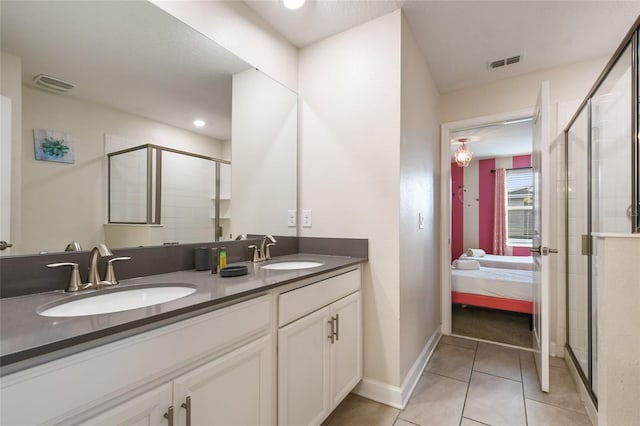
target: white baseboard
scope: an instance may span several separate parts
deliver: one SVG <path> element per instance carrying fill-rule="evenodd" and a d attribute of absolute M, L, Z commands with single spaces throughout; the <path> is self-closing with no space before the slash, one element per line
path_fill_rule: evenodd
<path fill-rule="evenodd" d="M 592 425 L 598 425 L 598 415 L 597 410 L 575 366 L 572 359 L 565 348 L 564 358 L 565 358 L 568 368 L 576 386 L 579 394 Z"/>
<path fill-rule="evenodd" d="M 399 409 L 404 409 L 409 400 L 411 395 L 419 380 L 442 335 L 439 328 L 429 339 L 404 380 L 401 387 L 391 385 L 365 377 L 356 387 L 353 392 L 361 396 L 393 407 Z"/>

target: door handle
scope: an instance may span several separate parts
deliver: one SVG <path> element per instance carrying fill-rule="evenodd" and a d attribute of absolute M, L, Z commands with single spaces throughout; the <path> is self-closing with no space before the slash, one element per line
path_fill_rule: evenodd
<path fill-rule="evenodd" d="M 0 251 L 2 251 L 13 246 L 12 244 L 5 241 L 0 241 Z"/>
<path fill-rule="evenodd" d="M 558 249 L 551 248 L 547 247 L 539 246 L 535 248 L 531 248 L 528 250 L 532 253 L 537 253 L 546 256 L 551 253 L 553 254 L 557 254 L 558 253 Z"/>

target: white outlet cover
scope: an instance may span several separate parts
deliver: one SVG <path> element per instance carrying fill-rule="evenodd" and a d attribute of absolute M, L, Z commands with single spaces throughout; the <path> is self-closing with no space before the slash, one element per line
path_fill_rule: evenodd
<path fill-rule="evenodd" d="M 303 210 L 302 217 L 302 222 L 303 227 L 312 227 L 312 211 L 310 210 Z"/>
<path fill-rule="evenodd" d="M 290 227 L 295 227 L 296 225 L 296 210 L 288 210 L 287 213 L 287 226 Z"/>
<path fill-rule="evenodd" d="M 420 229 L 424 229 L 424 215 L 420 212 L 419 211 L 418 220 L 418 228 Z"/>

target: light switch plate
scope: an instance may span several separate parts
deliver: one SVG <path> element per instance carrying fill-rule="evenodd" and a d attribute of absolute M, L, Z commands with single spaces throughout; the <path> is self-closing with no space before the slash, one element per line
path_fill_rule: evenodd
<path fill-rule="evenodd" d="M 290 227 L 296 227 L 296 210 L 288 210 L 287 213 L 287 226 Z"/>
<path fill-rule="evenodd" d="M 420 229 L 424 229 L 424 215 L 420 212 L 419 211 L 418 220 L 418 228 Z"/>
<path fill-rule="evenodd" d="M 302 226 L 305 227 L 312 227 L 312 211 L 310 210 L 303 210 L 302 215 Z"/>

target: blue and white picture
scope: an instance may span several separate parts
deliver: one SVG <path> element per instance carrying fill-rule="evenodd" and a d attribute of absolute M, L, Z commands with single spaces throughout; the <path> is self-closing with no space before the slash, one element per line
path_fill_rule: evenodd
<path fill-rule="evenodd" d="M 73 144 L 73 136 L 62 132 L 39 129 L 34 129 L 34 147 L 36 160 L 69 163 L 73 164 L 75 159 Z"/>

